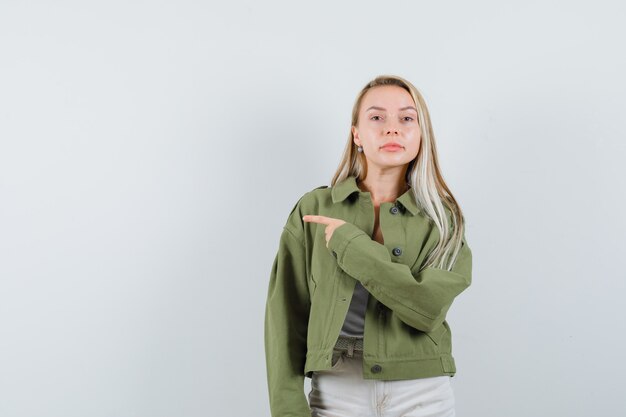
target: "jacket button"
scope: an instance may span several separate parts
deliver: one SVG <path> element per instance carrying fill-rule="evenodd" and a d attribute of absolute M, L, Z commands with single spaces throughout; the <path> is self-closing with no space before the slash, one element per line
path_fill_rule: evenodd
<path fill-rule="evenodd" d="M 394 250 L 392 251 L 395 256 L 397 256 L 401 255 L 402 251 L 401 248 L 397 247 L 392 249 Z"/>
<path fill-rule="evenodd" d="M 399 211 L 398 207 L 394 205 L 394 206 L 391 207 L 390 212 L 395 215 L 395 213 L 396 215 Z"/>
<path fill-rule="evenodd" d="M 377 365 L 372 366 L 371 370 L 373 373 L 377 373 L 381 372 L 382 368 L 381 366 L 377 364 Z"/>
<path fill-rule="evenodd" d="M 337 258 L 337 254 L 336 251 L 335 252 L 333 249 L 332 254 L 335 258 Z"/>

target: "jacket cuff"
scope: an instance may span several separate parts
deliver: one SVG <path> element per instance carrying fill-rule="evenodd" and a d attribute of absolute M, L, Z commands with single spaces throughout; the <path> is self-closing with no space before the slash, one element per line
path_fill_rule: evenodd
<path fill-rule="evenodd" d="M 346 222 L 338 227 L 334 230 L 328 243 L 328 248 L 332 255 L 340 262 L 343 258 L 346 248 L 353 239 L 361 235 L 366 235 L 365 232 L 352 223 Z"/>

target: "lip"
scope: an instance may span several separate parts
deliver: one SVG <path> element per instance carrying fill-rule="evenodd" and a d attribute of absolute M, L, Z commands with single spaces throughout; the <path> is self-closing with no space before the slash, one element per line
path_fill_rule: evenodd
<path fill-rule="evenodd" d="M 383 149 L 392 150 L 396 150 L 404 148 L 399 144 L 394 142 L 391 142 L 386 144 L 381 147 Z"/>

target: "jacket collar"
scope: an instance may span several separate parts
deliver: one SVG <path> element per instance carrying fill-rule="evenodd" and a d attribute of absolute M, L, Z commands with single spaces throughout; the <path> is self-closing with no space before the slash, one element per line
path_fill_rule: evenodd
<path fill-rule="evenodd" d="M 336 184 L 332 187 L 331 194 L 333 203 L 344 201 L 348 196 L 356 192 L 361 192 L 360 188 L 357 185 L 355 176 L 351 175 L 342 181 Z M 420 211 L 416 203 L 411 189 L 409 189 L 395 200 L 409 211 L 412 215 L 416 215 Z"/>

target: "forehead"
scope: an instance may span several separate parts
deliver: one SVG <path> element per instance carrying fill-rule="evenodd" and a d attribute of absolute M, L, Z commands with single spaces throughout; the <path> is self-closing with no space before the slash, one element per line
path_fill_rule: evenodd
<path fill-rule="evenodd" d="M 361 109 L 366 109 L 373 106 L 383 107 L 388 110 L 393 110 L 408 106 L 416 106 L 411 96 L 408 91 L 401 87 L 393 85 L 388 85 L 386 86 L 377 86 L 368 90 L 363 97 L 361 104 Z"/>

